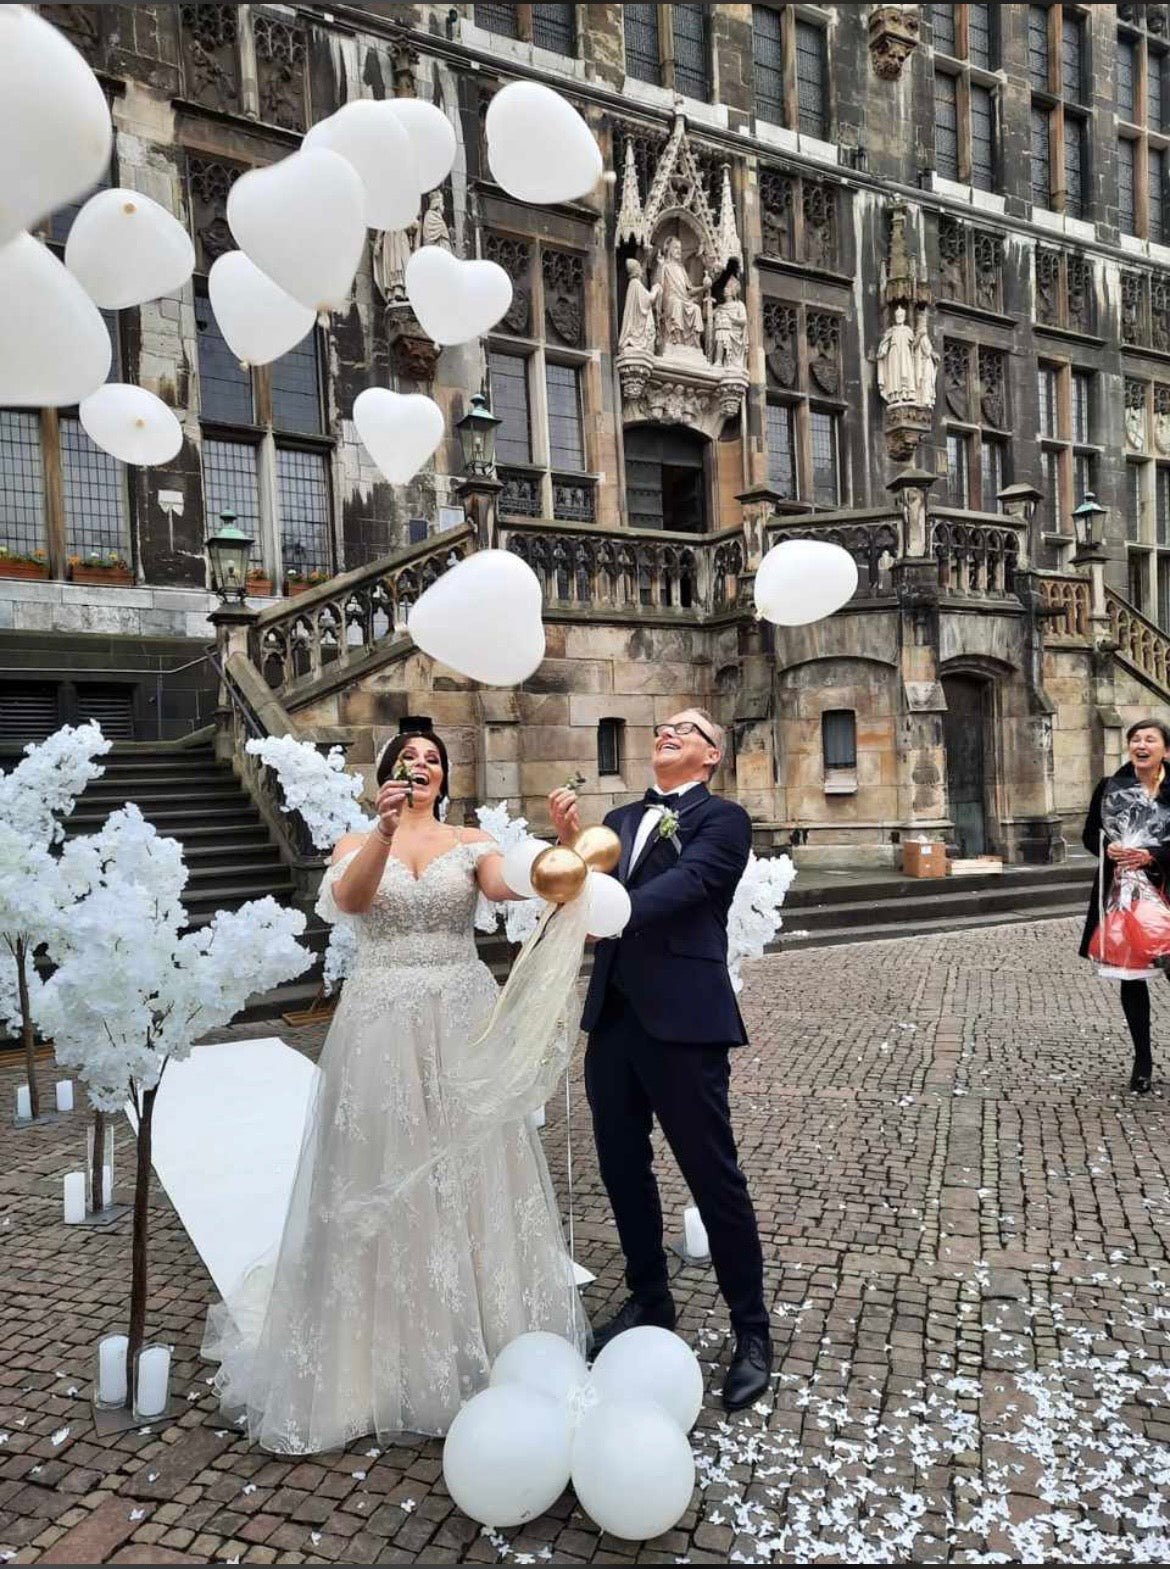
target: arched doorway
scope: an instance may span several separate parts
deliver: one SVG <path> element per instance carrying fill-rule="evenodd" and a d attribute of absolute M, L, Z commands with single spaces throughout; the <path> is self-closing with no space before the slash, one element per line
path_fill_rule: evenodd
<path fill-rule="evenodd" d="M 962 857 L 972 857 L 988 853 L 990 846 L 989 803 L 994 782 L 995 758 L 993 739 L 993 686 L 988 679 L 965 672 L 942 677 L 942 686 L 947 705 L 944 722 L 949 808 L 954 824 L 954 834 Z"/>
<path fill-rule="evenodd" d="M 708 531 L 706 455 L 709 444 L 705 435 L 680 425 L 643 424 L 627 427 L 624 431 L 627 499 L 630 527 L 637 529 L 663 529 L 680 532 L 703 533 Z"/>

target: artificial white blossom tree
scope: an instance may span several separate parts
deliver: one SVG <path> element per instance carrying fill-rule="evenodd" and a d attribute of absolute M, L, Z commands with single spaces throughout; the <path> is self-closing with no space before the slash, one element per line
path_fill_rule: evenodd
<path fill-rule="evenodd" d="M 67 921 L 60 923 L 48 946 L 56 967 L 37 1000 L 38 1023 L 54 1037 L 58 1062 L 78 1073 L 95 1108 L 116 1112 L 130 1099 L 138 1117 L 128 1347 L 128 1405 L 133 1401 L 133 1370 L 145 1333 L 152 1120 L 158 1088 L 168 1062 L 185 1059 L 197 1038 L 230 1022 L 251 996 L 303 973 L 313 957 L 296 939 L 304 930 L 305 916 L 264 897 L 233 912 L 219 911 L 208 925 L 185 933 L 186 916 L 180 899 L 187 875 L 179 842 L 160 836 L 132 804 L 112 816 L 99 834 L 67 844 L 59 865 L 60 882 L 74 900 Z"/>
<path fill-rule="evenodd" d="M 745 959 L 760 958 L 782 924 L 780 910 L 790 886 L 796 875 L 796 869 L 789 855 L 759 858 L 752 852 L 737 888 L 728 916 L 728 966 L 734 990 L 738 993 L 742 988 L 741 966 Z"/>
<path fill-rule="evenodd" d="M 22 1035 L 32 1118 L 40 1116 L 40 1099 L 35 1067 L 35 1020 L 41 983 L 35 964 L 36 953 L 51 938 L 61 918 L 61 896 L 56 859 L 50 848 L 64 836 L 63 821 L 88 783 L 102 774 L 104 768 L 93 759 L 109 751 L 111 745 L 95 722 L 76 727 L 65 726 L 42 742 L 30 744 L 17 768 L 0 777 L 0 1023 Z"/>

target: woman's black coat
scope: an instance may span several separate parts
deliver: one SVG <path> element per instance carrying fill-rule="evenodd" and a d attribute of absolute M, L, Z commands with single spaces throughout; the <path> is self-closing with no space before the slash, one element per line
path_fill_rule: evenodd
<path fill-rule="evenodd" d="M 1101 780 L 1094 792 L 1082 834 L 1083 845 L 1091 854 L 1101 855 L 1101 807 L 1106 788 L 1114 781 L 1130 785 L 1138 780 L 1132 763 L 1126 763 L 1114 776 Z M 1098 924 L 1101 901 L 1108 897 L 1114 874 L 1114 863 L 1106 857 L 1102 857 L 1097 876 L 1094 881 L 1079 951 L 1081 957 L 1089 958 L 1089 945 Z M 1165 891 L 1170 885 L 1170 839 L 1151 850 L 1155 862 L 1144 870 L 1152 883 Z M 1170 768 L 1160 786 L 1158 801 L 1170 811 Z"/>

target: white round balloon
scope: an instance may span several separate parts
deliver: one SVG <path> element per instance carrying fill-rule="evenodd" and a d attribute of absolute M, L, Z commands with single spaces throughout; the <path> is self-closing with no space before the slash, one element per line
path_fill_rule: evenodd
<path fill-rule="evenodd" d="M 489 685 L 512 686 L 528 678 L 544 658 L 545 640 L 541 618 L 542 596 L 539 582 L 529 566 L 507 550 L 480 550 L 443 573 L 422 595 L 409 613 L 408 630 L 420 650 L 472 679 Z"/>
<path fill-rule="evenodd" d="M 420 394 L 401 394 L 379 387 L 365 390 L 355 399 L 353 410 L 354 423 L 360 438 L 382 473 L 393 484 L 407 484 L 435 451 L 443 438 L 445 424 L 441 408 L 430 398 Z"/>
<path fill-rule="evenodd" d="M 632 911 L 630 897 L 625 887 L 612 875 L 590 869 L 586 883 L 585 894 L 587 901 L 587 932 L 593 938 L 611 938 L 619 935 L 629 921 Z"/>
<path fill-rule="evenodd" d="M 489 104 L 485 122 L 489 168 L 497 182 L 516 199 L 537 203 L 553 203 L 573 200 L 588 194 L 602 177 L 603 165 L 597 142 L 583 118 L 560 94 L 542 84 L 529 81 L 513 81 L 496 93 Z"/>
<path fill-rule="evenodd" d="M 56 209 L 73 201 L 98 184 L 108 168 L 112 146 L 112 123 L 106 96 L 84 57 L 57 29 L 30 8 L 0 5 L 0 246 Z"/>
<path fill-rule="evenodd" d="M 82 426 L 95 444 L 123 462 L 141 466 L 153 466 L 167 462 L 177 455 L 182 445 L 182 429 L 173 411 L 154 394 L 138 386 L 120 383 L 107 383 L 80 403 L 79 416 Z"/>
<path fill-rule="evenodd" d="M 531 837 L 525 837 L 504 852 L 502 871 L 505 883 L 516 894 L 524 898 L 539 898 L 531 881 L 531 870 L 536 858 L 550 846 L 544 841 Z"/>
<path fill-rule="evenodd" d="M 694 1353 L 682 1338 L 667 1329 L 644 1325 L 626 1331 L 607 1343 L 593 1364 L 592 1375 L 596 1389 L 603 1400 L 628 1394 L 631 1399 L 652 1401 L 666 1411 L 685 1434 L 692 1428 L 702 1407 L 704 1388 L 701 1367 Z"/>
<path fill-rule="evenodd" d="M 84 205 L 71 226 L 65 250 L 65 263 L 100 308 L 113 310 L 131 307 L 176 291 L 191 277 L 195 260 L 193 245 L 185 228 L 157 202 L 132 189 L 115 188 L 98 192 Z"/>
<path fill-rule="evenodd" d="M 285 293 L 240 250 L 224 253 L 213 263 L 208 275 L 208 294 L 217 324 L 230 349 L 244 366 L 268 364 L 293 348 L 313 329 L 316 319 L 314 311 Z"/>
<path fill-rule="evenodd" d="M 676 1524 L 691 1503 L 695 1477 L 694 1458 L 685 1434 L 666 1412 L 650 1401 L 606 1397 L 582 1415 L 573 1439 L 571 1480 L 580 1506 L 600 1528 L 628 1541 L 645 1541 L 660 1535 Z"/>
<path fill-rule="evenodd" d="M 443 1477 L 454 1504 L 472 1519 L 492 1528 L 518 1526 L 541 1515 L 554 1503 L 568 1484 L 570 1461 L 570 1430 L 564 1411 L 549 1395 L 520 1384 L 508 1383 L 482 1390 L 459 1411 L 450 1427 L 443 1448 Z"/>
<path fill-rule="evenodd" d="M 393 111 L 413 144 L 418 163 L 419 190 L 426 192 L 438 186 L 446 179 L 453 166 L 457 147 L 455 132 L 450 120 L 438 107 L 421 99 L 403 97 L 392 100 Z"/>
<path fill-rule="evenodd" d="M 312 127 L 302 142 L 305 148 L 326 148 L 346 158 L 360 178 L 365 192 L 364 211 L 366 227 L 382 230 L 404 229 L 417 218 L 421 191 L 416 148 L 396 112 L 396 105 L 387 100 L 356 99 Z"/>
<path fill-rule="evenodd" d="M 70 272 L 44 245 L 23 233 L 0 249 L 0 407 L 60 407 L 78 403 L 101 385 L 110 371 L 112 353 L 109 332 L 96 306 Z"/>
<path fill-rule="evenodd" d="M 755 578 L 754 593 L 756 608 L 764 619 L 782 626 L 799 626 L 821 620 L 837 611 L 851 599 L 857 588 L 858 574 L 855 559 L 841 546 L 829 542 L 809 539 L 795 539 L 782 542 L 771 548 L 762 559 Z"/>
<path fill-rule="evenodd" d="M 588 1372 L 584 1358 L 576 1347 L 559 1335 L 543 1331 L 531 1331 L 512 1340 L 494 1360 L 490 1377 L 490 1385 L 519 1384 L 538 1390 L 563 1404 L 571 1393 L 586 1381 Z"/>
<path fill-rule="evenodd" d="M 267 167 L 248 172 L 235 181 L 228 194 L 226 214 L 234 238 L 259 269 L 289 295 L 318 314 L 346 307 L 365 241 L 365 191 L 360 178 L 348 160 L 322 146 L 303 149 Z"/>
<path fill-rule="evenodd" d="M 507 313 L 512 300 L 512 283 L 507 273 L 496 263 L 484 260 L 462 261 L 440 246 L 423 246 L 410 257 L 404 273 L 406 291 L 419 323 L 436 344 L 453 345 L 468 342 L 485 334 Z"/>

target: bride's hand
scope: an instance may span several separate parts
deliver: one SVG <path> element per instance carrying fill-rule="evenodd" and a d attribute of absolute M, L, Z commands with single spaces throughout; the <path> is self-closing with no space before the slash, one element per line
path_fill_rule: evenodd
<path fill-rule="evenodd" d="M 578 802 L 576 794 L 572 789 L 560 788 L 550 793 L 549 802 L 550 815 L 559 840 L 563 844 L 571 843 L 581 830 Z"/>
<path fill-rule="evenodd" d="M 398 825 L 403 803 L 409 794 L 410 781 L 392 779 L 386 782 L 379 791 L 376 802 L 376 810 L 380 829 L 383 835 L 388 838 L 392 837 Z"/>

